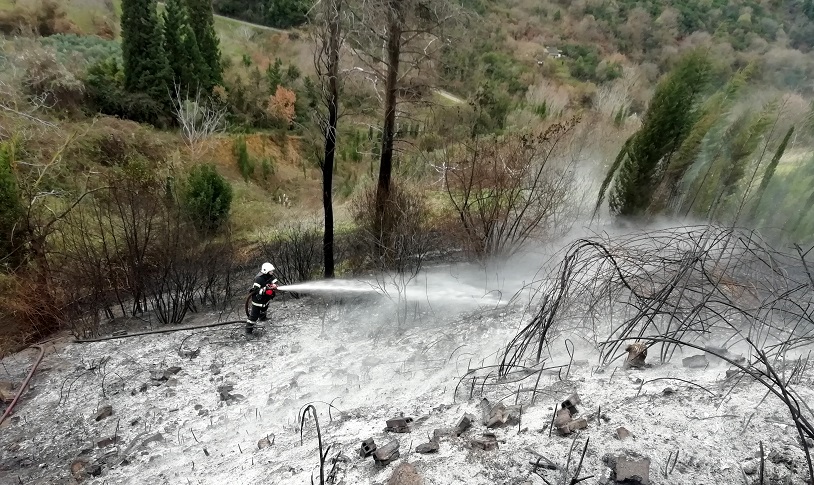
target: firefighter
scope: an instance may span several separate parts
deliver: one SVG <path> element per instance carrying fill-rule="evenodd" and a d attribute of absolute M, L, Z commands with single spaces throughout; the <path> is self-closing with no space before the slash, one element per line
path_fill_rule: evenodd
<path fill-rule="evenodd" d="M 273 273 L 275 268 L 271 263 L 267 262 L 262 265 L 260 273 L 256 277 L 250 291 L 251 297 L 251 307 L 245 330 L 247 336 L 251 335 L 254 331 L 255 325 L 258 320 L 263 321 L 267 320 L 267 311 L 269 303 L 274 297 L 278 281 Z"/>

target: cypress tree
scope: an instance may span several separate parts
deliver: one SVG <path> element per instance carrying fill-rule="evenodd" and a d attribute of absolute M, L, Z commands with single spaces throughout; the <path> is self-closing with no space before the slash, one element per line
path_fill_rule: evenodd
<path fill-rule="evenodd" d="M 125 76 L 124 85 L 127 91 L 135 93 L 144 93 L 156 100 L 164 103 L 168 102 L 169 88 L 172 74 L 163 47 L 163 33 L 158 17 L 155 0 L 123 0 L 121 21 L 122 35 L 122 52 Z"/>
<path fill-rule="evenodd" d="M 12 168 L 13 158 L 13 146 L 11 141 L 0 144 L 0 250 L 4 256 L 11 255 L 18 242 L 14 234 L 14 230 L 23 213 L 23 209 L 20 199 L 17 181 Z M 20 260 L 20 255 L 16 254 L 11 258 L 6 258 L 5 264 L 11 266 L 16 265 Z"/>
<path fill-rule="evenodd" d="M 194 32 L 190 26 L 186 7 L 182 0 L 168 0 L 166 6 L 163 17 L 164 21 L 164 47 L 173 76 L 174 82 L 178 84 L 182 91 L 193 92 L 199 88 L 199 78 L 207 75 L 208 67 L 204 62 L 200 52 Z"/>
<path fill-rule="evenodd" d="M 684 57 L 672 72 L 659 83 L 643 120 L 643 127 L 632 137 L 620 164 L 613 164 L 619 168 L 610 198 L 610 208 L 615 214 L 623 216 L 638 216 L 643 214 L 650 204 L 654 190 L 660 183 L 659 168 L 670 164 L 670 159 L 679 148 L 697 119 L 696 101 L 707 85 L 711 64 L 707 56 L 698 51 Z M 600 200 L 605 194 L 600 192 Z"/>
<path fill-rule="evenodd" d="M 219 40 L 215 31 L 212 4 L 211 0 L 186 0 L 189 17 L 189 23 L 197 41 L 200 54 L 206 67 L 206 71 L 200 77 L 202 87 L 208 91 L 217 85 L 222 83 L 222 73 L 221 58 L 219 46 Z"/>

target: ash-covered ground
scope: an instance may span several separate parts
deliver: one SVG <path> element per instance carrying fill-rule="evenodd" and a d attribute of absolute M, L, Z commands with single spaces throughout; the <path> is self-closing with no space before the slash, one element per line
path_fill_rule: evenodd
<path fill-rule="evenodd" d="M 322 443 L 328 449 L 324 474 L 334 469 L 332 484 L 385 484 L 400 461 L 410 461 L 428 484 L 518 484 L 571 483 L 585 442 L 590 438 L 578 477 L 593 476 L 579 483 L 606 483 L 611 471 L 603 457 L 625 454 L 649 458 L 650 484 L 721 484 L 758 483 L 760 441 L 764 446 L 766 483 L 806 483 L 807 470 L 799 438 L 785 407 L 761 385 L 738 375 L 727 377 L 728 363 L 713 359 L 703 368 L 684 368 L 681 359 L 700 352 L 677 353 L 670 362 L 636 370 L 622 369 L 623 358 L 601 368 L 591 334 L 559 333 L 546 350 L 546 367 L 565 366 L 523 379 L 487 379 L 509 341 L 532 316 L 523 299 L 506 306 L 482 300 L 489 286 L 470 299 L 416 298 L 396 312 L 386 298 L 349 299 L 308 297 L 272 301 L 272 320 L 258 338 L 244 341 L 241 324 L 80 344 L 67 337 L 47 344 L 47 354 L 23 400 L 0 430 L 0 482 L 31 484 L 293 484 L 319 483 L 319 450 L 314 420 L 309 416 L 301 434 L 299 417 L 305 405 L 312 403 L 318 414 Z M 576 417 L 587 417 L 587 427 L 567 437 L 550 430 L 554 408 L 575 391 L 581 398 Z M 385 467 L 359 455 L 360 444 L 371 437 L 379 447 L 398 439 L 400 457 Z M 2 360 L 3 379 L 20 383 L 36 354 L 29 350 Z M 506 425 L 488 430 L 481 421 L 485 397 L 491 407 L 501 401 L 515 414 Z M 812 403 L 811 371 L 796 374 L 795 390 Z M 413 418 L 408 434 L 385 431 L 386 420 L 400 416 Z M 560 470 L 533 469 L 534 451 L 556 463 Z M 476 419 L 460 436 L 449 432 L 467 412 Z M 437 434 L 438 452 L 426 455 L 414 451 Z M 213 314 L 197 314 L 188 323 L 204 325 L 225 317 Z M 471 281 L 449 289 L 450 295 L 476 287 Z M 629 438 L 619 439 L 620 426 L 631 432 Z M 493 433 L 496 447 L 483 446 Z M 564 341 L 574 342 L 573 358 Z M 482 368 L 461 380 L 471 368 Z"/>

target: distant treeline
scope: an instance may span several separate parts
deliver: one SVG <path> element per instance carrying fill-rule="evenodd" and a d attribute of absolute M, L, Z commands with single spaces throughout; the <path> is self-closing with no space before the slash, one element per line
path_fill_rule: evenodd
<path fill-rule="evenodd" d="M 217 14 L 250 22 L 277 28 L 289 28 L 303 24 L 306 20 L 306 15 L 313 1 L 307 0 L 213 0 L 213 9 Z"/>

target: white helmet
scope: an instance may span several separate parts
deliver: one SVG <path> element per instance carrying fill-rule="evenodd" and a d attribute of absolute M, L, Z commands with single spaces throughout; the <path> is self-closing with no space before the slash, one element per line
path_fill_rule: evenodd
<path fill-rule="evenodd" d="M 263 274 L 267 274 L 272 272 L 276 269 L 275 268 L 271 263 L 267 262 L 262 265 L 261 269 L 261 273 Z"/>

